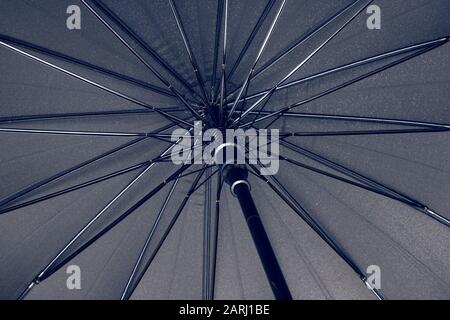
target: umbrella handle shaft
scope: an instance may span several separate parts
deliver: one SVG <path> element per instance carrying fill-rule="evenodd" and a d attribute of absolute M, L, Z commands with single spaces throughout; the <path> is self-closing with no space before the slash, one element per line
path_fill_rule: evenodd
<path fill-rule="evenodd" d="M 256 248 L 265 272 L 274 295 L 277 300 L 292 300 L 292 297 L 273 249 L 251 194 L 248 182 L 245 180 L 238 180 L 237 176 L 231 174 L 232 178 L 227 181 L 232 187 L 232 192 L 238 199 Z"/>

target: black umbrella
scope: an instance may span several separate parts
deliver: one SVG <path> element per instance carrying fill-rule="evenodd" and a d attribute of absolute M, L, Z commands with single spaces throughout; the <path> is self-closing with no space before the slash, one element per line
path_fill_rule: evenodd
<path fill-rule="evenodd" d="M 130 1 L 110 0 L 10 0 L 0 2 L 1 91 L 0 138 L 0 299 L 13 299 L 445 299 L 450 298 L 450 166 L 450 96 L 449 67 L 450 3 L 446 0 L 373 1 L 365 0 L 209 0 L 134 0 Z M 217 161 L 219 150 L 244 157 L 245 162 L 191 162 L 199 150 L 210 146 L 228 129 L 257 133 L 278 128 L 279 138 L 271 134 L 264 145 L 252 146 L 253 136 L 243 148 L 234 139 L 211 148 Z M 266 159 L 251 160 L 267 147 L 280 168 L 268 175 Z M 209 142 L 194 134 L 199 130 L 202 135 L 215 128 L 215 135 Z M 185 159 L 174 164 L 174 149 Z M 183 132 L 174 139 L 173 131 Z"/>

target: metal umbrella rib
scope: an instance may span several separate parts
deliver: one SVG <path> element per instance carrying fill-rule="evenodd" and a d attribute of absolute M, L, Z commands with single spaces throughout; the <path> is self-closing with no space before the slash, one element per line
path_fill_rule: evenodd
<path fill-rule="evenodd" d="M 137 280 L 133 286 L 128 286 L 122 295 L 122 299 L 128 299 L 131 295 L 136 287 L 137 284 L 151 264 L 156 255 L 159 250 L 172 229 L 177 220 L 191 196 L 193 194 L 198 182 L 206 169 L 205 167 L 196 177 L 191 187 L 185 196 L 177 210 L 174 216 L 171 220 L 166 230 L 157 244 L 157 245 L 151 256 L 148 260 L 143 268 L 143 272 L 135 276 Z"/>
<path fill-rule="evenodd" d="M 358 10 L 348 19 L 335 31 L 329 36 L 304 59 L 298 64 L 286 75 L 280 80 L 277 83 L 269 92 L 265 94 L 241 114 L 239 115 L 238 119 L 236 119 L 230 124 L 233 126 L 241 122 L 243 118 L 247 116 L 249 112 L 254 110 L 255 108 L 259 106 L 261 102 L 267 102 L 271 97 L 277 88 L 285 82 L 302 67 L 316 54 L 327 44 L 333 39 L 350 23 L 371 3 L 374 1 L 372 0 L 365 2 L 365 5 Z"/>
<path fill-rule="evenodd" d="M 256 118 L 252 121 L 250 121 L 239 126 L 240 127 L 246 127 L 265 120 L 269 118 L 276 117 L 273 121 L 266 126 L 268 127 L 277 120 L 280 116 L 286 112 L 290 111 L 291 109 L 299 107 L 305 104 L 313 101 L 335 92 L 344 88 L 358 82 L 391 68 L 416 57 L 427 52 L 431 50 L 439 47 L 445 43 L 448 42 L 449 38 L 443 38 L 444 41 L 436 45 L 426 48 L 395 61 L 365 74 L 322 92 L 311 97 L 288 106 L 276 111 L 271 112 L 265 116 Z M 241 118 L 244 116 L 240 116 Z"/>
<path fill-rule="evenodd" d="M 257 0 L 135 1 L 81 0 L 82 24 L 70 27 L 74 13 L 61 28 L 55 7 L 48 3 L 5 2 L 0 13 L 0 47 L 5 49 L 0 99 L 0 168 L 0 248 L 0 299 L 58 298 L 157 299 L 330 299 L 448 299 L 449 293 L 447 279 L 450 220 L 448 145 L 450 130 L 448 111 L 449 73 L 445 61 L 449 48 L 448 1 L 438 0 L 421 5 L 380 0 L 304 1 L 282 0 Z M 76 264 L 84 274 L 80 290 L 56 290 L 65 266 Z"/>
<path fill-rule="evenodd" d="M 348 176 L 386 194 L 389 194 L 416 209 L 424 213 L 439 222 L 450 228 L 450 221 L 443 216 L 435 212 L 431 209 L 417 201 L 386 186 L 355 171 L 345 167 L 339 164 L 292 143 L 285 141 L 279 141 L 282 145 L 309 158 L 314 160 Z"/>
<path fill-rule="evenodd" d="M 216 276 L 217 253 L 218 249 L 219 226 L 220 218 L 220 205 L 223 185 L 224 181 L 221 172 L 219 172 L 218 179 L 217 178 L 216 196 L 214 216 L 214 224 L 213 229 L 214 233 L 211 245 L 213 249 L 211 256 L 210 269 L 211 267 L 211 275 L 209 283 L 210 285 L 207 298 L 210 299 L 214 299 L 215 284 Z"/>
<path fill-rule="evenodd" d="M 223 123 L 224 111 L 223 109 L 224 107 L 226 91 L 226 74 L 227 52 L 228 26 L 228 0 L 224 0 L 223 11 L 223 32 L 223 47 L 222 54 L 221 75 L 220 88 L 219 103 L 220 101 L 219 108 L 219 123 L 221 124 Z"/>
<path fill-rule="evenodd" d="M 161 65 L 164 70 L 165 70 L 181 83 L 183 86 L 191 95 L 200 99 L 202 98 L 196 91 L 192 89 L 191 85 L 167 62 L 152 48 L 142 39 L 118 16 L 103 3 L 103 1 L 97 0 L 93 0 L 96 6 L 112 21 L 113 21 L 133 39 Z"/>
<path fill-rule="evenodd" d="M 328 234 L 311 216 L 289 193 L 278 181 L 274 176 L 270 178 L 275 181 L 275 185 L 266 178 L 259 174 L 254 165 L 250 165 L 252 168 L 255 175 L 267 183 L 268 186 L 298 215 L 332 248 L 354 271 L 360 278 L 363 282 L 367 284 L 366 276 L 364 273 L 340 246 Z M 385 298 L 378 289 L 371 288 L 372 292 L 381 300 Z M 281 190 L 277 189 L 281 187 Z"/>
<path fill-rule="evenodd" d="M 209 291 L 211 287 L 210 283 L 211 277 L 210 273 L 211 271 L 211 235 L 211 228 L 212 224 L 211 213 L 211 179 L 207 179 L 205 185 L 204 208 L 204 218 L 203 241 L 203 250 L 204 248 L 203 257 L 203 274 L 202 285 L 203 283 L 202 292 L 202 298 L 206 300 L 211 296 Z M 211 169 L 207 168 L 207 175 Z"/>
<path fill-rule="evenodd" d="M 62 171 L 52 176 L 35 183 L 5 198 L 0 201 L 0 208 L 11 202 L 34 190 L 63 177 L 69 174 L 77 171 L 93 163 L 97 162 L 118 152 L 125 149 L 130 147 L 146 139 L 145 137 L 141 137 L 126 143 L 118 147 L 99 155 L 95 157 L 80 163 L 68 169 Z M 161 128 L 154 133 L 163 131 L 173 127 L 173 125 L 169 125 Z"/>
<path fill-rule="evenodd" d="M 154 235 L 156 228 L 157 228 L 161 218 L 164 213 L 171 198 L 180 178 L 179 176 L 173 183 L 165 200 L 150 231 L 148 236 L 138 258 L 135 263 L 133 270 L 123 291 L 121 299 L 123 299 L 126 297 L 127 293 L 130 289 L 130 286 L 137 275 L 137 271 L 140 265 L 146 251 Z"/>
<path fill-rule="evenodd" d="M 92 12 L 105 27 L 109 29 L 120 42 L 129 49 L 131 53 L 135 56 L 168 88 L 197 119 L 202 120 L 204 119 L 198 112 L 173 86 L 170 82 L 166 79 L 152 66 L 145 60 L 143 56 L 136 51 L 121 35 L 116 31 L 114 29 L 106 20 L 102 18 L 99 14 L 93 7 L 88 4 L 86 0 L 81 0 L 84 5 Z"/>
<path fill-rule="evenodd" d="M 23 299 L 36 283 L 37 284 L 48 277 L 81 252 L 123 220 L 141 206 L 149 199 L 161 190 L 166 185 L 178 175 L 187 169 L 191 165 L 184 165 L 173 174 L 147 194 L 125 212 L 91 238 L 72 253 L 61 260 L 58 260 L 85 231 L 115 202 L 140 178 L 152 167 L 152 163 L 132 181 L 111 201 L 82 229 L 72 239 L 38 275 L 21 295 L 19 299 Z"/>
<path fill-rule="evenodd" d="M 182 22 L 176 6 L 173 0 L 168 0 L 179 30 L 181 35 L 190 61 L 199 86 L 200 86 L 203 96 L 203 103 L 207 104 L 207 100 L 208 100 L 204 83 L 203 79 L 200 73 L 199 67 L 196 59 L 192 51 L 192 49 L 188 39 Z"/>
<path fill-rule="evenodd" d="M 139 164 L 131 166 L 127 168 L 119 170 L 114 172 L 79 184 L 44 196 L 15 205 L 0 209 L 0 214 L 3 214 L 19 209 L 47 200 L 87 187 L 110 179 L 142 168 L 148 165 L 150 162 L 144 162 Z"/>
<path fill-rule="evenodd" d="M 449 124 L 442 123 L 438 123 L 400 119 L 380 118 L 370 117 L 354 116 L 335 114 L 322 114 L 312 113 L 290 112 L 285 112 L 281 114 L 280 118 L 295 118 L 310 119 L 333 120 L 354 122 L 369 123 L 375 123 L 393 125 L 398 125 L 416 127 L 420 127 L 440 129 L 445 129 L 450 128 Z M 264 115 L 268 115 L 272 113 L 269 111 L 262 111 L 261 114 Z M 258 112 L 253 112 L 254 115 Z"/>
<path fill-rule="evenodd" d="M 331 75 L 338 72 L 343 71 L 367 64 L 398 55 L 419 49 L 430 47 L 433 45 L 443 43 L 447 41 L 445 38 L 439 38 L 439 39 L 428 41 L 405 47 L 398 49 L 393 50 L 359 60 L 320 72 L 313 75 L 309 76 L 296 80 L 291 81 L 279 86 L 275 91 L 275 92 L 293 87 L 294 86 L 302 84 L 312 80 L 320 79 L 320 78 Z M 246 101 L 254 99 L 262 96 L 270 92 L 270 89 L 249 95 L 239 101 Z M 265 112 L 261 111 L 260 114 Z M 231 106 L 231 103 L 227 104 Z"/>
<path fill-rule="evenodd" d="M 49 56 L 81 66 L 87 69 L 95 71 L 109 76 L 131 84 L 145 88 L 162 95 L 175 97 L 175 95 L 170 91 L 132 77 L 127 76 L 111 70 L 93 64 L 62 53 L 51 50 L 25 41 L 4 35 L 0 35 L 0 40 L 26 48 L 40 53 Z"/>
<path fill-rule="evenodd" d="M 38 57 L 17 48 L 2 41 L 0 41 L 0 45 L 1 45 L 13 51 L 47 66 L 64 73 L 68 75 L 105 91 L 146 108 L 154 111 L 158 113 L 172 121 L 176 123 L 191 126 L 191 124 L 183 120 L 164 111 L 139 100 L 110 88 L 102 85 L 94 81 L 88 79 L 66 69 L 58 66 Z"/>
<path fill-rule="evenodd" d="M 237 96 L 232 106 L 230 111 L 226 117 L 231 118 L 241 97 L 243 92 L 248 88 L 250 80 L 259 61 L 270 38 L 278 20 L 282 12 L 286 2 L 287 1 L 283 0 L 280 5 L 267 33 L 254 61 L 252 66 Z"/>
<path fill-rule="evenodd" d="M 251 32 L 236 61 L 230 69 L 230 71 L 228 75 L 228 79 L 232 78 L 232 77 L 238 68 L 241 62 L 256 36 L 267 17 L 269 13 L 276 1 L 277 0 L 269 0 L 263 11 L 258 19 L 258 20 Z"/>
<path fill-rule="evenodd" d="M 341 11 L 335 14 L 325 22 L 321 24 L 306 36 L 302 38 L 297 42 L 277 55 L 277 56 L 266 63 L 262 66 L 254 73 L 253 78 L 257 77 L 274 65 L 284 57 L 286 56 L 296 48 L 306 41 L 311 38 L 317 33 L 341 15 L 351 8 L 361 0 L 356 0 L 348 6 Z M 237 90 L 230 93 L 229 98 L 236 94 Z"/>

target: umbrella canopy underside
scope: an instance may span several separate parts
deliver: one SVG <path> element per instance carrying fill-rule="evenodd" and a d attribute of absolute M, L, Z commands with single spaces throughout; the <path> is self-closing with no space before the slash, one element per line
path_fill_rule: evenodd
<path fill-rule="evenodd" d="M 257 165 L 248 167 L 251 193 L 293 299 L 450 299 L 450 45 L 449 0 L 360 0 L 191 0 L 123 0 L 2 0 L 0 8 L 0 299 L 275 299 L 240 205 L 215 165 L 174 165 L 167 155 L 176 143 L 169 141 L 172 131 L 209 117 L 209 107 L 223 111 L 227 126 L 277 129 L 287 135 L 281 139 L 279 172 L 273 176 L 260 176 Z M 76 4 L 81 10 L 81 30 L 68 30 L 66 7 Z M 75 265 L 81 269 L 81 290 L 67 290 L 68 267 Z M 366 286 L 368 266 L 379 266 L 382 287 L 374 291 Z M 369 30 L 367 8 L 376 4 L 381 10 L 381 30 Z"/>

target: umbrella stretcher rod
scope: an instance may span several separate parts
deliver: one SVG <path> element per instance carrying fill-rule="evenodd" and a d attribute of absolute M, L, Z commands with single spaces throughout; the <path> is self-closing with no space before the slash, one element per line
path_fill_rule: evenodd
<path fill-rule="evenodd" d="M 216 163 L 224 163 L 220 166 L 225 182 L 230 185 L 231 192 L 238 200 L 240 205 L 263 267 L 274 295 L 277 300 L 291 300 L 292 297 L 275 254 L 251 194 L 250 185 L 248 181 L 248 172 L 246 166 L 237 164 L 233 161 L 222 162 L 218 161 L 217 156 L 221 149 L 225 149 L 222 155 L 231 149 L 234 155 L 238 158 L 239 148 L 234 144 L 223 144 L 217 148 L 215 153 Z"/>

